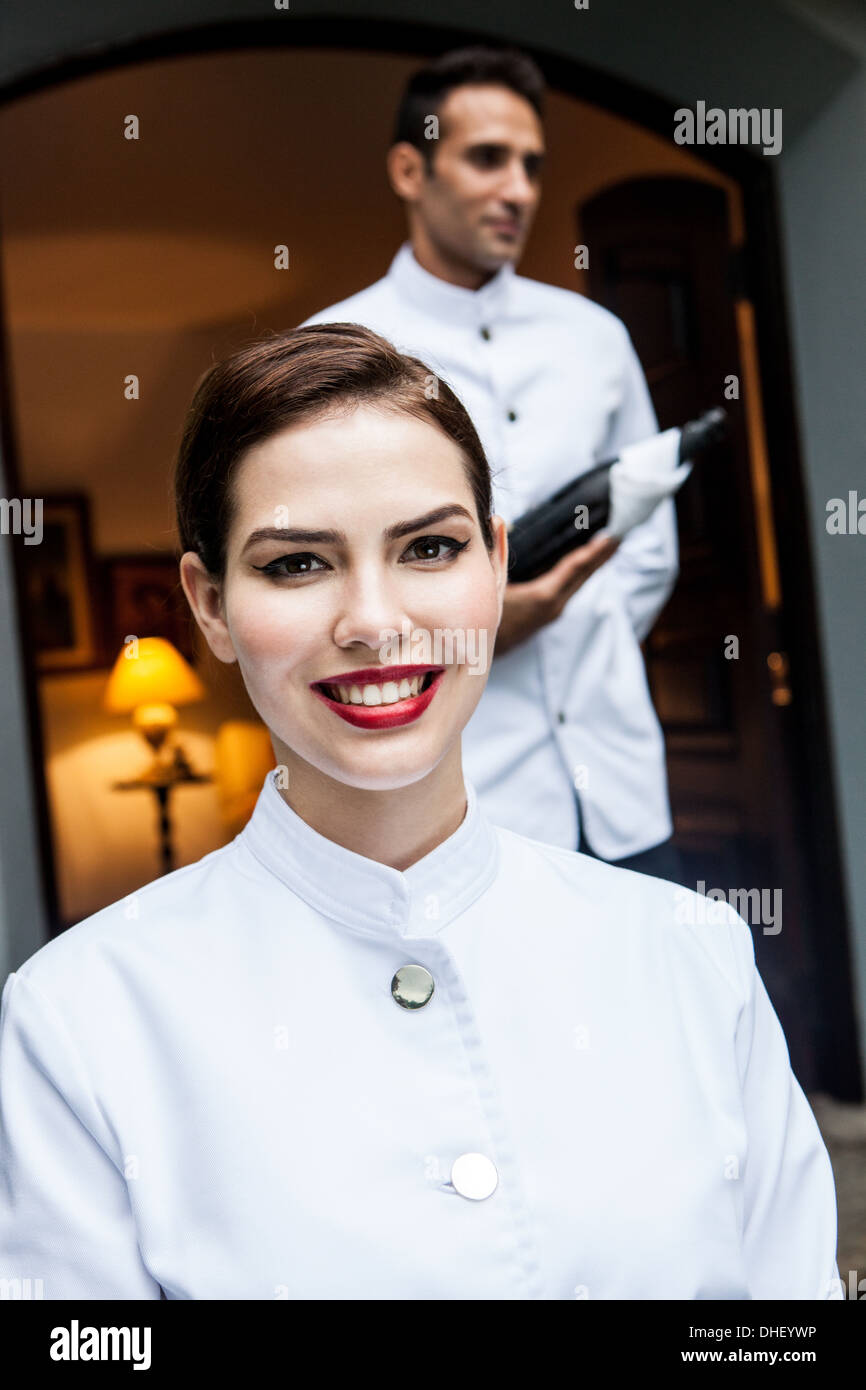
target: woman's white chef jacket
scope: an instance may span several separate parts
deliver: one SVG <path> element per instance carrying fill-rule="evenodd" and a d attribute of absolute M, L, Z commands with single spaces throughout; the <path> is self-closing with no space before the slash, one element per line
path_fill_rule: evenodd
<path fill-rule="evenodd" d="M 490 819 L 519 833 L 572 850 L 579 843 L 579 819 L 594 853 L 613 861 L 657 845 L 672 834 L 663 735 L 652 703 L 640 646 L 673 589 L 679 563 L 674 502 L 668 498 L 623 540 L 617 552 L 568 601 L 559 617 L 493 660 L 482 700 L 463 732 L 463 765 Z M 492 469 L 494 510 L 508 522 L 621 449 L 657 433 L 657 421 L 640 363 L 623 321 L 582 294 L 517 275 L 509 262 L 476 292 L 427 273 L 404 242 L 381 280 L 306 320 L 309 325 L 342 319 L 365 324 L 420 358 L 455 390 L 473 419 Z"/>
<path fill-rule="evenodd" d="M 0 1046 L 0 1278 L 42 1280 L 44 1298 L 201 1299 L 720 1299 L 842 1297 L 836 1264 L 836 1206 L 831 1164 L 756 967 L 749 927 L 725 904 L 723 922 L 689 925 L 690 891 L 492 826 L 467 782 L 467 814 L 455 833 L 404 873 L 349 851 L 312 830 L 284 801 L 270 773 L 250 820 L 233 842 L 89 917 L 40 949 L 6 982 Z M 412 1009 L 394 1000 L 391 979 L 407 963 L 427 967 L 435 986 L 428 1004 Z M 498 1180 L 488 1197 L 462 1195 L 461 1156 Z"/>

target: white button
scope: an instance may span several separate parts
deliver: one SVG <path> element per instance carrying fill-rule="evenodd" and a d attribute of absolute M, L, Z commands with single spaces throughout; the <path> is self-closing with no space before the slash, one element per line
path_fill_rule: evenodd
<path fill-rule="evenodd" d="M 495 1165 L 488 1157 L 480 1153 L 467 1153 L 458 1157 L 452 1166 L 450 1178 L 451 1183 L 460 1196 L 473 1200 L 482 1200 L 490 1196 L 495 1190 L 498 1184 L 498 1175 Z"/>

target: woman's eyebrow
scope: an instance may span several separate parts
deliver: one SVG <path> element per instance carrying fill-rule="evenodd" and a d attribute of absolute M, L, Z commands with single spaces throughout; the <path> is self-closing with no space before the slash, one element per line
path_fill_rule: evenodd
<path fill-rule="evenodd" d="M 310 544 L 329 544 L 338 545 L 347 543 L 346 533 L 340 530 L 315 530 L 299 528 L 259 528 L 251 533 L 244 546 L 242 554 L 254 544 L 262 540 Z M 452 517 L 460 516 L 472 521 L 472 514 L 460 504 L 450 504 L 438 508 L 413 519 L 397 523 L 385 529 L 384 538 L 389 541 L 394 540 L 417 530 L 431 526 Z"/>

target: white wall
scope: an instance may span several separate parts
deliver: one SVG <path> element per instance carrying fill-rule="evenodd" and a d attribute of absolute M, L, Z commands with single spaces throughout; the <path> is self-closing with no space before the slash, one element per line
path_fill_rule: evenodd
<path fill-rule="evenodd" d="M 801 134 L 785 146 L 779 172 L 800 417 L 828 695 L 828 706 L 851 917 L 854 976 L 863 1069 L 866 1074 L 866 633 L 866 535 L 830 535 L 826 528 L 828 499 L 847 498 L 851 488 L 866 500 L 866 137 L 866 11 L 824 0 L 815 15 L 858 56 L 859 69 Z"/>
<path fill-rule="evenodd" d="M 12 584 L 12 546 L 23 544 L 22 537 L 0 536 L 0 715 L 0 983 L 47 939 L 46 914 L 37 859 L 37 834 L 27 746 L 26 710 L 20 656 L 20 640 Z M 0 497 L 10 497 L 0 458 Z"/>

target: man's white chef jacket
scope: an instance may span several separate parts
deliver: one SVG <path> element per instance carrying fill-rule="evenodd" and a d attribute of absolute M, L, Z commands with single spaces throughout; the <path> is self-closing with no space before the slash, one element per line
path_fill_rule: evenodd
<path fill-rule="evenodd" d="M 668 499 L 624 540 L 614 557 L 569 600 L 560 617 L 494 661 L 485 693 L 463 734 L 464 766 L 490 816 L 500 824 L 531 837 L 574 850 L 579 840 L 578 797 L 588 844 L 604 859 L 618 859 L 654 846 L 672 834 L 662 731 L 650 699 L 640 645 L 670 593 L 678 570 L 675 505 Z M 516 275 L 508 263 L 478 292 L 455 286 L 423 270 L 405 242 L 382 280 L 308 319 L 306 324 L 343 320 L 362 323 L 424 361 L 455 390 L 472 417 L 493 471 L 494 510 L 510 522 L 591 466 L 656 433 L 658 426 L 640 364 L 622 320 L 582 295 Z"/>
<path fill-rule="evenodd" d="M 466 817 L 454 834 L 404 873 L 356 854 L 319 835 L 288 806 L 268 773 L 250 822 L 233 842 L 75 925 L 32 956 L 5 985 L 0 1046 L 0 1279 L 41 1280 L 43 1298 L 173 1299 L 841 1299 L 836 1262 L 836 1205 L 830 1162 L 755 965 L 750 928 L 724 903 L 718 923 L 684 921 L 710 904 L 684 888 L 521 837 L 488 821 L 470 782 Z M 499 1180 L 491 1195 L 475 1200 L 451 1186 L 452 1166 L 464 1154 L 478 1154 Z M 429 1003 L 411 1011 L 392 998 L 391 980 L 406 963 L 424 965 L 435 981 Z"/>

